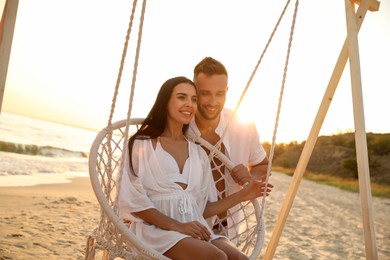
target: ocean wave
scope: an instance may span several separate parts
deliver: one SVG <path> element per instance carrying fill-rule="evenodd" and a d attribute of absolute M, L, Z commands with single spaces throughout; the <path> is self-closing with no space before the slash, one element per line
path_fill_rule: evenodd
<path fill-rule="evenodd" d="M 86 158 L 88 157 L 88 153 L 80 151 L 73 151 L 62 148 L 50 146 L 40 146 L 32 144 L 22 144 L 14 143 L 10 142 L 0 141 L 0 151 L 30 155 L 37 155 L 49 157 L 81 157 Z"/>
<path fill-rule="evenodd" d="M 88 158 L 78 157 L 51 157 L 36 155 L 37 156 L 32 155 L 4 152 L 0 150 L 0 183 L 6 181 L 3 177 L 6 176 L 16 176 L 20 175 L 29 176 L 35 176 L 39 175 L 43 177 L 48 176 L 47 178 L 51 178 L 52 174 L 68 174 L 81 173 L 86 176 L 88 175 Z"/>

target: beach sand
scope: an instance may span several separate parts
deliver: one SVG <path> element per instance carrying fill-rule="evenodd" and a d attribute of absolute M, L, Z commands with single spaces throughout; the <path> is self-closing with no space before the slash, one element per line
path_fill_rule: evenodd
<path fill-rule="evenodd" d="M 98 222 L 100 209 L 88 178 L 73 178 L 71 183 L 57 184 L 46 184 L 28 187 L 0 187 L 0 259 L 84 259 L 86 240 L 91 231 L 95 228 Z"/>
<path fill-rule="evenodd" d="M 0 259 L 84 259 L 86 240 L 91 231 L 98 225 L 100 210 L 88 178 L 74 178 L 71 183 L 59 184 L 48 184 L 29 187 L 0 187 Z M 359 194 L 339 190 L 339 189 L 303 180 L 300 186 L 273 259 L 365 259 L 364 239 L 362 226 Z M 376 238 L 379 259 L 390 259 L 390 199 L 373 198 L 373 213 L 375 222 Z M 266 217 L 267 233 L 263 251 L 265 250 L 287 189 L 291 181 L 291 177 L 274 172 L 270 182 L 276 186 L 266 201 Z"/>

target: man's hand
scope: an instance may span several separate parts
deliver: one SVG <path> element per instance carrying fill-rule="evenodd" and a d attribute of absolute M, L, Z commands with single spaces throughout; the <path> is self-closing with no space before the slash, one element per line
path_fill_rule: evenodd
<path fill-rule="evenodd" d="M 264 181 L 266 180 L 268 164 L 268 158 L 263 158 L 265 159 L 258 164 L 252 166 L 248 166 L 249 171 L 253 180 L 259 180 Z M 270 174 L 271 176 L 271 173 Z"/>
<path fill-rule="evenodd" d="M 247 167 L 242 164 L 239 164 L 232 169 L 231 174 L 232 177 L 235 182 L 242 186 L 246 183 L 250 182 L 252 179 L 251 175 L 249 172 Z"/>

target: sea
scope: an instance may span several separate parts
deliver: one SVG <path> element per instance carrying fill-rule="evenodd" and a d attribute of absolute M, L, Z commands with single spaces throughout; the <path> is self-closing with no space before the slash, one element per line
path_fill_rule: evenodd
<path fill-rule="evenodd" d="M 97 131 L 84 129 L 11 113 L 7 112 L 1 112 L 0 117 L 0 187 L 13 186 L 29 186 L 41 184 L 58 183 L 70 182 L 73 177 L 88 177 L 88 156 L 91 145 L 97 135 Z"/>

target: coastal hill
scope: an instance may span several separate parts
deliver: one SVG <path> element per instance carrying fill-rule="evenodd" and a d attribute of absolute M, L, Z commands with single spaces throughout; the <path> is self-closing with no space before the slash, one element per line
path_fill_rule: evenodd
<path fill-rule="evenodd" d="M 306 170 L 313 175 L 319 174 L 331 177 L 336 177 L 347 180 L 358 180 L 358 175 L 356 157 L 355 137 L 353 133 L 345 133 L 329 136 L 319 136 L 309 162 Z M 371 183 L 382 185 L 390 187 L 390 133 L 383 134 L 367 133 L 367 143 Z M 292 173 L 298 162 L 305 143 L 305 141 L 301 143 L 293 142 L 286 144 L 282 143 L 275 146 L 273 166 L 278 168 L 287 169 Z M 268 153 L 270 148 L 270 143 L 262 143 Z"/>

